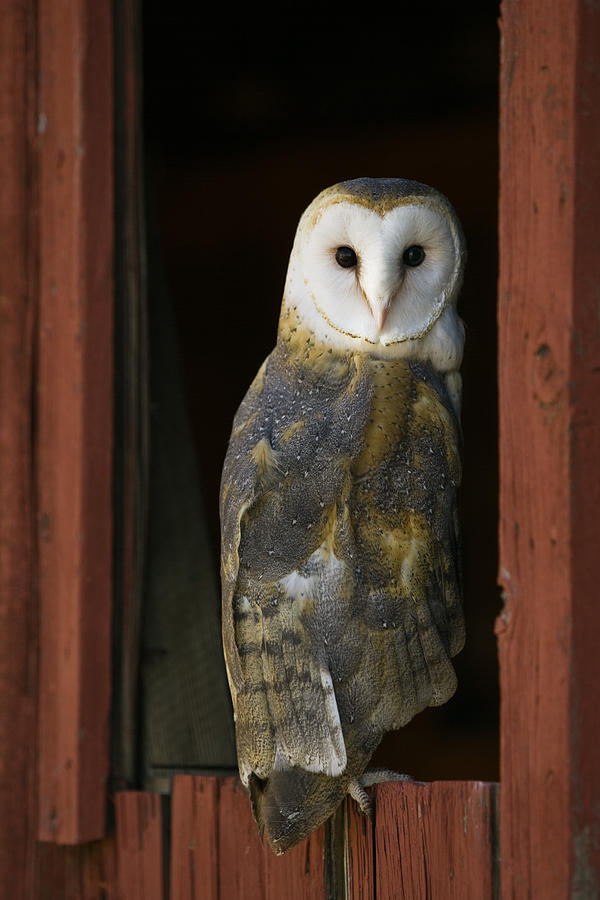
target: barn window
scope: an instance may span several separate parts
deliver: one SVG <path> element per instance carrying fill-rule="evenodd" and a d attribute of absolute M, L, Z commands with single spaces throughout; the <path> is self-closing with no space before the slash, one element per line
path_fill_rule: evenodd
<path fill-rule="evenodd" d="M 503 0 L 499 49 L 496 4 L 465 3 L 427 16 L 401 9 L 380 25 L 336 19 L 274 33 L 248 17 L 217 11 L 213 26 L 188 3 L 20 0 L 0 10 L 1 229 L 0 278 L 0 876 L 16 897 L 363 896 L 457 896 L 598 896 L 598 568 L 600 331 L 598 327 L 599 81 L 600 15 L 595 5 L 579 0 L 544 9 L 530 0 Z M 375 761 L 407 771 L 427 783 L 378 786 L 374 825 L 347 802 L 325 827 L 280 860 L 260 848 L 246 797 L 236 780 L 231 713 L 221 657 L 218 616 L 218 480 L 231 420 L 246 386 L 273 343 L 287 259 L 299 213 L 323 186 L 359 174 L 410 176 L 435 185 L 451 198 L 466 229 L 470 257 L 460 309 L 468 328 L 464 368 L 465 480 L 462 494 L 468 642 L 457 662 L 459 690 L 450 704 L 422 715 L 382 744 Z M 499 190 L 499 266 L 496 257 Z"/>

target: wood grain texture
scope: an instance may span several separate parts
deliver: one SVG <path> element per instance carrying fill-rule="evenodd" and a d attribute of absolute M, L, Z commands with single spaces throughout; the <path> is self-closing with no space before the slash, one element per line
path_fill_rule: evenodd
<path fill-rule="evenodd" d="M 374 822 L 360 812 L 357 805 L 348 798 L 345 802 L 346 824 L 346 844 L 345 848 L 347 893 L 349 900 L 375 900 L 375 857 Z M 374 791 L 370 791 L 370 795 L 374 797 Z"/>
<path fill-rule="evenodd" d="M 217 829 L 219 806 L 219 781 L 215 778 L 188 776 L 176 776 L 173 780 L 171 818 L 170 896 L 179 900 L 199 900 L 218 897 L 218 833 Z"/>
<path fill-rule="evenodd" d="M 404 783 L 388 783 L 378 786 L 376 794 L 375 861 L 375 896 L 380 900 L 412 900 L 417 897 L 435 900 L 490 900 L 494 897 L 495 841 L 494 785 L 480 782 L 435 782 L 430 784 Z"/>
<path fill-rule="evenodd" d="M 118 894 L 119 900 L 165 900 L 163 858 L 163 819 L 160 795 L 141 792 L 130 791 L 117 793 L 115 799 L 116 816 L 117 874 Z"/>
<path fill-rule="evenodd" d="M 256 827 L 251 815 L 248 796 L 237 778 L 222 780 L 219 787 L 219 810 L 216 824 L 217 832 L 216 838 L 219 847 L 218 864 L 219 871 L 218 900 L 225 897 L 254 898 L 260 900 L 267 896 L 266 861 L 267 848 L 261 845 Z"/>
<path fill-rule="evenodd" d="M 290 900 L 323 900 L 325 880 L 324 863 L 325 829 L 321 828 L 307 841 L 281 857 L 276 857 L 266 845 L 262 846 L 250 809 L 249 798 L 237 777 L 218 778 L 181 775 L 174 779 L 172 815 L 171 874 L 171 896 L 183 900 L 228 900 L 234 898 L 241 900 L 278 900 L 283 897 Z"/>
<path fill-rule="evenodd" d="M 75 846 L 61 846 L 51 843 L 41 843 L 37 845 L 33 870 L 34 881 L 33 890 L 26 896 L 36 900 L 95 900 L 122 900 L 117 894 L 116 873 L 115 841 L 114 835 L 101 841 Z"/>
<path fill-rule="evenodd" d="M 600 560 L 597 539 L 600 522 L 600 403 L 600 331 L 598 324 L 600 261 L 597 246 L 597 225 L 600 212 L 600 144 L 598 54 L 600 43 L 600 7 L 582 0 L 547 5 L 528 0 L 505 0 L 502 6 L 502 61 L 501 65 L 499 359 L 501 466 L 500 580 L 504 590 L 504 607 L 497 624 L 501 677 L 501 799 L 502 897 L 600 897 L 600 773 L 595 756 L 600 740 L 599 700 L 600 656 L 598 652 Z"/>
<path fill-rule="evenodd" d="M 421 897 L 484 900 L 494 897 L 493 886 L 496 869 L 496 844 L 495 785 L 474 782 L 438 783 L 430 784 L 386 784 L 376 788 L 376 826 L 357 811 L 353 801 L 346 801 L 346 890 L 337 882 L 334 894 L 357 900 L 389 897 L 410 900 Z M 326 827 L 322 827 L 303 843 L 278 858 L 267 847 L 261 845 L 246 794 L 237 778 L 216 778 L 181 775 L 174 779 L 171 838 L 171 896 L 183 900 L 227 900 L 231 898 L 280 898 L 326 900 L 332 881 L 326 877 Z"/>
<path fill-rule="evenodd" d="M 35 201 L 35 175 L 32 141 L 35 59 L 35 3 L 12 2 L 0 4 L 0 181 L 3 190 L 0 208 L 0 746 L 0 885 L 10 885 L 14 897 L 27 897 L 31 883 L 31 869 L 28 863 L 34 837 L 33 796 L 35 778 L 36 682 L 36 619 L 34 607 L 35 563 L 33 524 L 33 341 L 36 306 Z"/>
<path fill-rule="evenodd" d="M 40 608 L 39 749 L 39 838 L 69 844 L 104 836 L 109 749 L 110 639 L 112 572 L 112 460 L 113 189 L 112 4 L 107 0 L 42 0 L 38 5 L 39 81 L 38 111 L 40 200 L 38 442 Z"/>

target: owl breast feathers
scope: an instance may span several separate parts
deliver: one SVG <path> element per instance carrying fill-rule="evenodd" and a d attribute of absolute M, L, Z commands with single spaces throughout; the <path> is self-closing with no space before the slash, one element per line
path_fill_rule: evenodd
<path fill-rule="evenodd" d="M 277 344 L 256 377 L 236 415 L 224 466 L 221 491 L 223 616 L 224 649 L 235 713 L 240 776 L 250 791 L 254 815 L 276 853 L 285 852 L 328 818 L 364 771 L 384 733 L 401 727 L 426 706 L 445 703 L 457 686 L 451 659 L 464 643 L 458 541 L 457 492 L 461 471 L 457 372 L 444 370 L 416 352 L 394 355 L 337 345 L 304 322 L 297 305 L 284 303 Z"/>

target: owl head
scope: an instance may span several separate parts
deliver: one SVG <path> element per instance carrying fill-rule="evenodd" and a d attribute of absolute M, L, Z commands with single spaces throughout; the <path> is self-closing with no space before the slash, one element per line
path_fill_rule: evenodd
<path fill-rule="evenodd" d="M 342 182 L 322 191 L 301 216 L 289 262 L 280 328 L 299 327 L 310 330 L 316 340 L 344 351 L 360 352 L 386 359 L 404 357 L 431 360 L 440 371 L 455 371 L 461 363 L 465 329 L 456 311 L 456 301 L 462 282 L 466 254 L 461 225 L 449 201 L 433 188 L 415 181 L 387 178 L 361 178 Z"/>

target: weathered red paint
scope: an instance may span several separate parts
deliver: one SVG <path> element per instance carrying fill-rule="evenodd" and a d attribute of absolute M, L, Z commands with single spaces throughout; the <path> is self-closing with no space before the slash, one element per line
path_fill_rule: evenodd
<path fill-rule="evenodd" d="M 171 835 L 171 896 L 187 900 L 222 900 L 232 897 L 272 900 L 283 897 L 295 900 L 323 900 L 325 887 L 325 828 L 321 829 L 300 845 L 281 857 L 276 857 L 266 845 L 262 845 L 250 810 L 249 799 L 237 777 L 217 778 L 181 775 L 174 779 Z"/>
<path fill-rule="evenodd" d="M 365 900 L 376 897 L 407 898 L 423 897 L 492 900 L 496 859 L 495 786 L 478 782 L 439 782 L 425 785 L 393 783 L 379 786 L 375 793 L 375 825 L 358 812 L 353 801 L 347 801 L 346 879 L 349 898 Z M 247 796 L 238 779 L 178 776 L 174 785 L 171 836 L 171 895 L 181 900 L 223 900 L 230 897 L 267 898 L 311 898 L 323 900 L 327 897 L 326 867 L 333 863 L 325 857 L 326 831 L 324 827 L 281 858 L 260 844 Z"/>
<path fill-rule="evenodd" d="M 600 142 L 598 56 L 600 44 L 600 9 L 593 3 L 538 4 L 531 0 L 505 0 L 502 7 L 502 57 L 500 143 L 500 209 L 499 364 L 501 465 L 500 579 L 504 589 L 504 607 L 497 624 L 501 677 L 501 881 L 503 897 L 589 897 L 600 895 L 600 775 L 596 755 L 600 740 L 599 698 L 600 566 L 597 538 L 600 527 L 600 402 L 600 331 L 598 320 L 600 261 L 597 246 L 597 225 L 600 214 Z"/>
<path fill-rule="evenodd" d="M 348 891 L 348 900 L 375 900 L 375 845 L 373 821 L 361 813 L 354 801 L 346 800 L 346 846 L 345 850 Z M 375 788 L 371 793 L 372 798 L 377 797 Z"/>
<path fill-rule="evenodd" d="M 218 834 L 220 782 L 215 778 L 206 778 L 190 776 L 176 776 L 173 783 L 171 815 L 171 837 L 170 894 L 180 900 L 208 900 L 218 897 L 219 869 Z"/>
<path fill-rule="evenodd" d="M 100 838 L 104 835 L 109 742 L 110 658 L 112 566 L 112 454 L 113 187 L 112 4 L 107 0 L 41 0 L 37 7 L 39 61 L 37 115 L 39 138 L 39 341 L 38 398 L 38 521 L 40 622 L 39 735 L 39 838 L 68 844 Z"/>
<path fill-rule="evenodd" d="M 443 900 L 491 900 L 497 880 L 496 785 L 479 782 L 390 783 L 377 786 L 372 795 L 375 808 L 374 824 L 362 816 L 351 801 L 347 806 L 347 838 L 346 861 L 349 900 L 371 900 L 376 897 L 404 900 L 420 897 L 439 898 Z"/>
<path fill-rule="evenodd" d="M 494 896 L 494 874 L 496 861 L 494 785 L 480 782 L 435 782 L 427 784 L 405 783 L 387 783 L 378 787 L 376 797 L 375 854 L 375 896 L 380 900 L 409 900 L 416 897 L 429 897 L 444 900 L 489 900 Z"/>
<path fill-rule="evenodd" d="M 117 793 L 115 800 L 116 822 L 117 879 L 119 897 L 125 900 L 164 900 L 163 841 L 163 821 L 160 795 L 133 791 Z"/>
<path fill-rule="evenodd" d="M 67 846 L 59 846 L 53 843 L 38 843 L 35 854 L 35 866 L 32 866 L 33 886 L 31 892 L 21 896 L 34 900 L 125 900 L 118 892 L 114 836 L 102 840 L 81 845 Z"/>

